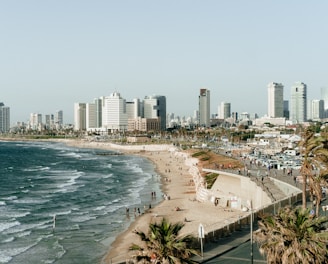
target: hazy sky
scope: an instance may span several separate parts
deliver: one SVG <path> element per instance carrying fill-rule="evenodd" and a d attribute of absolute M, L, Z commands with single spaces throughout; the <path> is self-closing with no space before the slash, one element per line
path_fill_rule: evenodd
<path fill-rule="evenodd" d="M 211 89 L 211 111 L 216 114 L 218 105 L 221 101 L 231 102 L 233 111 L 267 114 L 267 84 L 272 81 L 284 83 L 284 99 L 289 99 L 291 86 L 296 80 L 308 84 L 308 99 L 320 99 L 320 87 L 328 86 L 328 1 L 288 0 L 247 0 L 203 0 L 167 0 L 163 1 L 147 0 L 103 0 L 75 0 L 38 1 L 28 0 L 0 1 L 0 101 L 11 108 L 11 123 L 28 120 L 30 113 L 37 112 L 44 114 L 54 113 L 58 110 L 64 110 L 64 123 L 73 123 L 73 107 L 75 102 L 90 102 L 95 98 L 117 91 L 128 101 L 148 95 L 165 95 L 167 99 L 167 111 L 180 115 L 191 116 L 198 107 L 199 88 Z"/>

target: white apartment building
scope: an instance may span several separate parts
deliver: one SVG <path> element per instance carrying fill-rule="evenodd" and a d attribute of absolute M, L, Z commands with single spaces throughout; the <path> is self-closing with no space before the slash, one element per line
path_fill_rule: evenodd
<path fill-rule="evenodd" d="M 108 96 L 104 97 L 103 101 L 102 114 L 102 127 L 107 129 L 107 131 L 112 132 L 119 131 L 123 131 L 127 130 L 128 124 L 128 118 L 126 110 L 126 100 L 121 97 L 120 93 L 116 92 L 114 92 Z"/>
<path fill-rule="evenodd" d="M 283 92 L 283 88 L 284 86 L 280 83 L 279 83 L 272 82 L 268 84 L 268 116 L 272 118 L 283 117 L 284 115 L 284 107 Z"/>
<path fill-rule="evenodd" d="M 41 130 L 42 122 L 42 114 L 36 113 L 31 113 L 30 116 L 29 125 L 32 130 Z"/>
<path fill-rule="evenodd" d="M 139 101 L 141 100 L 137 98 L 135 99 L 134 99 L 130 102 L 126 102 L 126 110 L 128 118 L 129 119 L 135 119 L 142 116 L 143 104 L 143 103 Z"/>
<path fill-rule="evenodd" d="M 306 84 L 305 84 L 301 82 L 297 82 L 292 86 L 291 91 L 291 96 L 290 105 L 291 103 L 290 112 L 290 119 L 294 124 L 298 123 L 302 123 L 307 121 L 307 88 Z"/>
<path fill-rule="evenodd" d="M 199 111 L 198 124 L 201 126 L 209 127 L 210 125 L 210 90 L 203 88 L 200 89 L 199 102 Z"/>
<path fill-rule="evenodd" d="M 310 119 L 314 121 L 318 121 L 324 118 L 324 102 L 325 101 L 316 99 L 314 100 L 309 100 L 307 106 L 307 119 Z"/>
<path fill-rule="evenodd" d="M 84 103 L 75 103 L 74 106 L 74 130 L 79 131 L 87 130 L 86 129 L 86 104 Z"/>

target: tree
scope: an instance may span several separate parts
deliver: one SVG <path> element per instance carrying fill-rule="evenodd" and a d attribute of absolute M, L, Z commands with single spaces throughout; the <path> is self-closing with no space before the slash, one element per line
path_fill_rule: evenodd
<path fill-rule="evenodd" d="M 327 232 L 321 232 L 326 228 L 322 225 L 328 221 L 327 217 L 316 217 L 310 214 L 309 209 L 304 209 L 300 207 L 293 208 L 289 207 L 284 207 L 279 210 L 278 214 L 274 216 L 270 215 L 260 217 L 258 230 L 254 232 L 254 240 L 259 244 L 261 253 L 267 256 L 267 263 L 291 263 L 295 264 L 304 263 L 328 263 L 328 251 L 327 247 L 328 237 Z"/>
<path fill-rule="evenodd" d="M 319 208 L 322 198 L 322 192 L 321 185 L 325 184 L 328 172 L 328 140 L 327 133 L 322 132 L 320 136 L 316 136 L 315 131 L 315 127 L 308 127 L 303 134 L 302 142 L 301 140 L 300 145 L 301 152 L 304 157 L 300 171 L 303 179 L 303 189 L 302 201 L 303 208 L 306 208 L 306 190 L 307 182 L 309 182 L 310 189 L 312 194 L 316 196 L 316 215 L 318 216 L 319 212 Z M 316 172 L 313 171 L 314 167 L 318 171 Z"/>
<path fill-rule="evenodd" d="M 179 236 L 179 233 L 184 225 L 185 224 L 180 223 L 172 224 L 168 222 L 164 217 L 160 223 L 149 223 L 149 230 L 148 234 L 138 231 L 134 231 L 144 243 L 140 246 L 136 244 L 131 244 L 130 250 L 135 250 L 139 252 L 134 258 L 142 263 L 165 263 L 169 264 L 178 263 L 196 263 L 189 258 L 192 254 L 198 255 L 197 251 L 189 247 L 192 242 L 193 238 L 191 235 Z"/>

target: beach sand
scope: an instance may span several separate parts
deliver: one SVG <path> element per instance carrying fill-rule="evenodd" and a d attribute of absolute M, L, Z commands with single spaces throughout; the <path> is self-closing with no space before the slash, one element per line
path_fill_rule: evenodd
<path fill-rule="evenodd" d="M 135 221 L 130 225 L 128 229 L 119 235 L 109 247 L 109 251 L 103 258 L 102 263 L 106 264 L 119 263 L 128 259 L 135 253 L 128 250 L 132 243 L 140 244 L 139 237 L 132 232 L 136 229 L 147 233 L 149 223 L 160 220 L 164 217 L 173 223 L 179 222 L 183 222 L 185 225 L 181 231 L 181 235 L 188 234 L 192 234 L 197 238 L 199 225 L 203 224 L 205 233 L 212 231 L 237 220 L 237 219 L 246 214 L 238 210 L 228 210 L 209 202 L 198 202 L 196 199 L 196 191 L 195 178 L 198 173 L 197 163 L 197 159 L 190 157 L 188 153 L 178 151 L 174 146 L 166 145 L 148 145 L 140 146 L 118 145 L 107 143 L 70 140 L 64 140 L 63 142 L 71 146 L 115 150 L 126 153 L 143 156 L 149 159 L 155 164 L 157 173 L 159 174 L 163 183 L 163 192 L 171 199 L 165 199 L 161 197 L 156 198 L 164 200 L 141 216 L 137 216 Z M 177 212 L 176 208 L 180 208 Z"/>

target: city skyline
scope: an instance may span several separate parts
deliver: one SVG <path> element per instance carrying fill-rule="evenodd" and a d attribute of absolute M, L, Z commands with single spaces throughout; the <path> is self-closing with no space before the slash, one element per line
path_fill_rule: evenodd
<path fill-rule="evenodd" d="M 28 120 L 30 113 L 38 112 L 45 114 L 52 113 L 60 109 L 65 113 L 65 123 L 73 123 L 74 102 L 89 102 L 91 98 L 103 96 L 118 91 L 129 101 L 143 94 L 165 95 L 167 99 L 167 112 L 182 116 L 191 116 L 198 107 L 198 94 L 201 87 L 211 91 L 211 114 L 217 113 L 218 106 L 222 101 L 231 102 L 231 111 L 257 113 L 261 116 L 267 113 L 267 84 L 273 81 L 284 84 L 284 99 L 290 100 L 290 88 L 296 80 L 307 84 L 308 99 L 320 99 L 320 89 L 328 86 L 324 63 L 328 56 L 326 26 L 328 19 L 325 13 L 328 3 L 321 1 L 310 3 L 306 1 L 288 2 L 283 1 L 267 2 L 256 0 L 251 2 L 233 1 L 226 2 L 214 1 L 201 2 L 195 1 L 168 1 L 164 3 L 124 1 L 65 1 L 48 2 L 36 1 L 0 2 L 0 30 L 2 34 L 0 68 L 2 73 L 0 79 L 1 99 L 11 110 L 11 123 Z"/>

